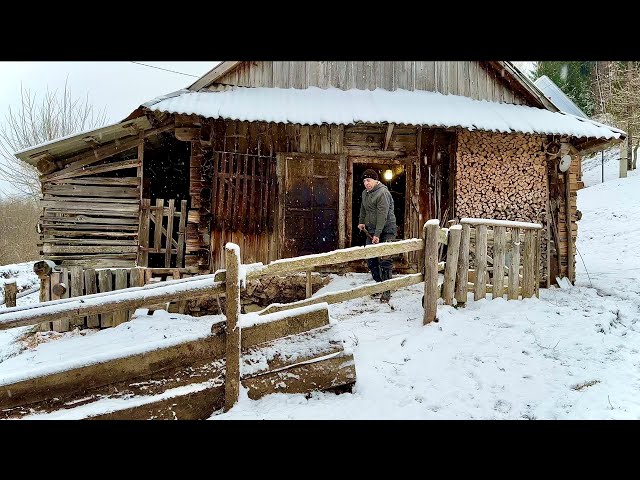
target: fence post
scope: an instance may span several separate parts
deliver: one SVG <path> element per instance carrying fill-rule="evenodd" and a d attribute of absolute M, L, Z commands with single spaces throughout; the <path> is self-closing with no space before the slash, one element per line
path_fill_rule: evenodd
<path fill-rule="evenodd" d="M 17 287 L 16 280 L 9 280 L 5 283 L 4 288 L 5 304 L 7 308 L 14 307 L 16 306 Z"/>
<path fill-rule="evenodd" d="M 476 225 L 476 239 L 475 256 L 476 272 L 474 290 L 474 301 L 477 301 L 486 297 L 487 265 L 487 248 L 488 242 L 487 238 L 488 234 L 487 225 Z"/>
<path fill-rule="evenodd" d="M 460 243 L 462 232 L 462 225 L 454 225 L 449 230 L 449 236 L 445 269 L 443 291 L 443 297 L 445 305 L 452 305 L 455 291 L 456 272 L 458 265 L 458 259 L 460 247 Z"/>
<path fill-rule="evenodd" d="M 423 233 L 425 246 L 425 252 L 424 257 L 425 261 L 424 276 L 424 311 L 423 324 L 425 325 L 436 319 L 438 292 L 438 243 L 439 219 L 431 219 L 426 222 L 423 229 Z"/>
<path fill-rule="evenodd" d="M 456 280 L 456 287 L 455 291 L 456 300 L 458 305 L 465 304 L 467 300 L 468 284 L 469 257 L 470 243 L 470 224 L 463 224 L 458 261 Z"/>
<path fill-rule="evenodd" d="M 310 270 L 306 272 L 306 297 L 304 298 L 309 298 L 313 295 L 312 288 L 312 270 L 311 272 Z"/>
<path fill-rule="evenodd" d="M 237 401 L 239 395 L 240 373 L 240 351 L 241 339 L 240 328 L 238 323 L 240 308 L 240 294 L 239 275 L 240 261 L 239 248 L 236 244 L 230 243 L 226 243 L 225 250 L 226 277 L 225 281 L 226 291 L 226 359 L 225 384 L 225 394 L 224 411 L 230 410 Z"/>

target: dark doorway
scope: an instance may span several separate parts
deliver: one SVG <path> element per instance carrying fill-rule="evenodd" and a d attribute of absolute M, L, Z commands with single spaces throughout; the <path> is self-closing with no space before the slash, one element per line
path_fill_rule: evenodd
<path fill-rule="evenodd" d="M 352 208 L 352 239 L 351 246 L 361 246 L 366 244 L 366 235 L 357 229 L 362 196 L 364 188 L 362 175 L 366 169 L 373 169 L 378 173 L 379 179 L 389 190 L 394 201 L 394 212 L 398 229 L 396 238 L 400 239 L 404 239 L 404 227 L 406 180 L 406 173 L 404 165 L 388 165 L 361 163 L 353 163 L 353 185 Z M 390 179 L 385 178 L 385 172 L 390 171 Z"/>
<path fill-rule="evenodd" d="M 143 165 L 143 198 L 151 199 L 151 205 L 155 204 L 157 199 L 163 199 L 166 207 L 168 200 L 173 199 L 175 205 L 178 210 L 182 200 L 188 200 L 187 209 L 190 205 L 189 191 L 190 173 L 190 142 L 179 141 L 171 133 L 163 133 L 157 136 L 151 137 L 145 142 Z M 147 266 L 152 268 L 165 267 L 165 253 L 149 253 Z M 172 238 L 178 242 L 177 224 L 173 221 Z M 150 225 L 149 238 L 154 238 L 156 226 L 152 221 Z M 184 265 L 176 265 L 178 255 L 172 254 L 171 261 L 171 266 L 181 267 Z M 162 226 L 164 230 L 168 227 L 168 218 L 164 217 Z"/>
<path fill-rule="evenodd" d="M 153 201 L 158 198 L 167 199 L 175 199 L 178 206 L 183 199 L 189 199 L 189 180 L 190 142 L 179 141 L 169 133 L 163 133 L 155 137 L 151 137 L 145 144 L 143 168 L 143 177 L 144 181 L 143 198 L 149 198 Z"/>

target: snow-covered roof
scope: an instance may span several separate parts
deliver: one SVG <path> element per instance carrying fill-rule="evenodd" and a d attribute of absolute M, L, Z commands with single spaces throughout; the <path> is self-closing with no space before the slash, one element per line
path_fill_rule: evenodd
<path fill-rule="evenodd" d="M 537 79 L 534 83 L 553 104 L 561 111 L 575 115 L 579 117 L 588 118 L 586 114 L 548 77 L 544 75 Z"/>
<path fill-rule="evenodd" d="M 220 118 L 244 121 L 260 121 L 308 125 L 329 124 L 353 124 L 357 122 L 409 124 L 436 127 L 459 127 L 470 130 L 483 130 L 509 133 L 513 132 L 566 135 L 581 138 L 617 139 L 626 134 L 621 130 L 569 114 L 520 105 L 505 104 L 434 92 L 397 90 L 342 90 L 334 88 L 321 89 L 316 87 L 309 87 L 305 89 L 255 88 L 236 87 L 225 91 L 213 92 L 194 92 L 186 90 L 175 92 L 171 98 L 160 97 L 142 105 L 152 110 L 170 113 L 193 114 L 209 118 Z"/>

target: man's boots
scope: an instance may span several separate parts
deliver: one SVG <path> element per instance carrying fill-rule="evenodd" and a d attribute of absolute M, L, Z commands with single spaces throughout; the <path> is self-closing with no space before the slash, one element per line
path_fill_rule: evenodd
<path fill-rule="evenodd" d="M 384 281 L 392 278 L 392 270 L 387 268 L 380 268 L 381 276 L 382 281 Z M 380 301 L 383 303 L 388 303 L 391 297 L 391 292 L 389 291 L 384 291 L 381 296 Z"/>

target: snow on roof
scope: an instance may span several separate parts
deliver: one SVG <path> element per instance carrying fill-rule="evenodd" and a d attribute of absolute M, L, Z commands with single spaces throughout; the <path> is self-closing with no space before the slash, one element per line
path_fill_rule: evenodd
<path fill-rule="evenodd" d="M 588 118 L 586 114 L 547 76 L 545 74 L 533 82 L 543 93 L 559 110 L 575 115 L 579 117 Z"/>
<path fill-rule="evenodd" d="M 498 103 L 455 95 L 445 95 L 436 92 L 397 90 L 342 90 L 334 88 L 323 89 L 311 87 L 305 89 L 257 88 L 237 87 L 226 91 L 214 92 L 175 92 L 171 98 L 160 97 L 143 105 L 152 110 L 170 113 L 193 114 L 209 118 L 221 118 L 244 121 L 260 121 L 315 125 L 324 124 L 353 124 L 357 122 L 409 124 L 439 127 L 459 127 L 471 130 L 483 130 L 510 133 L 514 132 L 563 135 L 611 139 L 626 135 L 623 131 L 562 112 L 555 112 L 527 106 Z"/>

